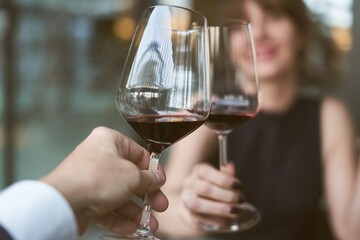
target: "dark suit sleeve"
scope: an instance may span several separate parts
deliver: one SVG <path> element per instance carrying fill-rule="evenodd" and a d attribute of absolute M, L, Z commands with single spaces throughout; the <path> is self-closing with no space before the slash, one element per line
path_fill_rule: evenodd
<path fill-rule="evenodd" d="M 13 240 L 12 238 L 4 228 L 0 225 L 0 240 Z"/>

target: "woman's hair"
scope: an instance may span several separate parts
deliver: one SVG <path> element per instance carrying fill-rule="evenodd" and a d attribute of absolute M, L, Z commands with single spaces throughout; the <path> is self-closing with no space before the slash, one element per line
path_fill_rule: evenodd
<path fill-rule="evenodd" d="M 245 1 L 254 1 L 262 7 L 265 11 L 285 14 L 294 24 L 297 29 L 298 35 L 301 40 L 302 47 L 300 49 L 297 60 L 298 68 L 302 83 L 306 84 L 322 86 L 323 87 L 331 86 L 338 82 L 342 73 L 342 65 L 339 51 L 330 37 L 324 26 L 320 24 L 308 9 L 303 0 L 227 0 L 221 3 L 217 21 L 221 21 L 224 19 L 232 18 L 247 19 L 248 17 L 243 7 Z"/>

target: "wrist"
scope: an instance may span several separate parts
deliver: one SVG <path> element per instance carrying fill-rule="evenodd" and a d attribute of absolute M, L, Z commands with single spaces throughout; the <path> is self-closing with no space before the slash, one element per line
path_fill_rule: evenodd
<path fill-rule="evenodd" d="M 65 198 L 72 210 L 74 214 L 77 223 L 78 235 L 80 235 L 84 233 L 87 227 L 92 220 L 93 219 L 93 215 L 90 210 L 89 210 L 82 204 L 88 202 L 84 198 L 81 189 L 77 189 L 74 185 L 70 186 L 62 183 L 64 182 L 60 180 L 49 175 L 39 180 L 51 186 L 55 189 Z"/>

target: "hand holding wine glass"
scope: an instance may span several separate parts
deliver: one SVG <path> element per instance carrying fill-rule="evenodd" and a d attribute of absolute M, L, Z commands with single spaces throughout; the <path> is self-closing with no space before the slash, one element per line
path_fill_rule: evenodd
<path fill-rule="evenodd" d="M 217 134 L 219 143 L 219 151 L 220 171 L 227 172 L 228 164 L 226 143 L 227 135 L 237 126 L 242 124 L 256 115 L 259 108 L 259 84 L 256 66 L 255 51 L 251 32 L 250 23 L 235 21 L 228 21 L 224 26 L 209 26 L 209 33 L 210 57 L 210 65 L 212 89 L 212 104 L 210 116 L 205 125 Z M 226 232 L 241 231 L 249 228 L 255 225 L 260 219 L 260 214 L 254 206 L 247 202 L 239 204 L 232 204 L 231 209 L 238 214 L 225 218 L 218 218 L 215 222 L 213 216 L 197 221 L 198 225 L 207 231 Z"/>
<path fill-rule="evenodd" d="M 147 144 L 150 154 L 149 170 L 157 169 L 161 153 L 165 149 L 192 132 L 203 124 L 209 115 L 211 103 L 208 79 L 208 70 L 207 25 L 206 18 L 200 14 L 184 8 L 164 5 L 158 5 L 145 10 L 139 23 L 131 46 L 118 89 L 116 100 L 118 109 L 121 114 L 130 125 L 142 138 Z M 139 228 L 134 234 L 123 236 L 102 236 L 102 239 L 157 239 L 152 233 L 150 227 L 151 205 L 151 193 L 145 196 L 142 215 Z"/>

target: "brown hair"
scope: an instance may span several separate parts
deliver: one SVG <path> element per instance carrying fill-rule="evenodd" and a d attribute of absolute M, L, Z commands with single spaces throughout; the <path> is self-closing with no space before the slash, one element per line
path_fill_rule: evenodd
<path fill-rule="evenodd" d="M 247 19 L 246 13 L 243 7 L 245 1 L 254 1 L 260 5 L 265 11 L 272 12 L 279 12 L 288 16 L 297 29 L 298 35 L 301 39 L 302 46 L 297 59 L 299 72 L 301 79 L 304 84 L 330 86 L 338 82 L 342 72 L 342 67 L 340 55 L 340 51 L 336 47 L 333 41 L 325 31 L 325 28 L 316 20 L 302 0 L 226 0 L 220 4 L 218 13 L 219 13 L 216 21 L 219 22 L 224 19 L 231 18 Z"/>

